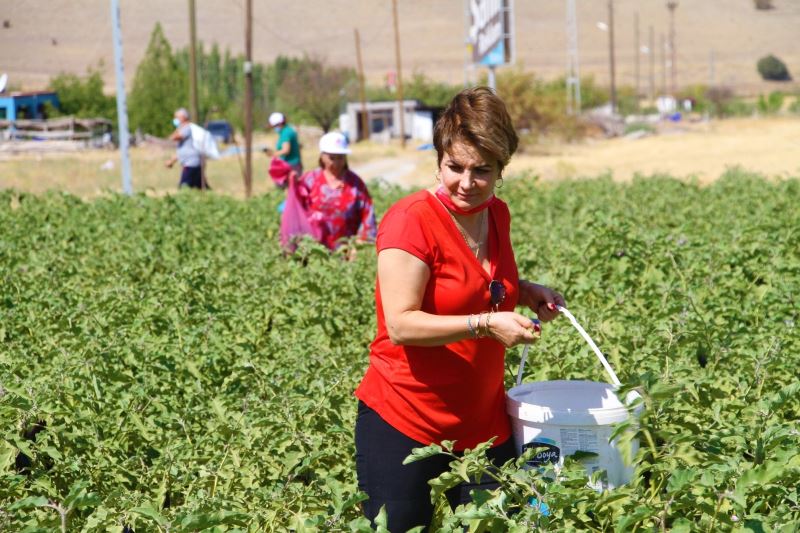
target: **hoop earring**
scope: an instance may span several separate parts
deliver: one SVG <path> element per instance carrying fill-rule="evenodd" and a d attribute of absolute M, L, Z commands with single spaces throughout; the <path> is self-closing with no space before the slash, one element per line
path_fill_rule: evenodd
<path fill-rule="evenodd" d="M 499 177 L 495 184 L 495 188 L 500 189 L 502 188 L 504 183 L 502 175 L 501 177 Z"/>
<path fill-rule="evenodd" d="M 437 171 L 434 175 L 434 184 L 439 184 L 441 181 L 439 171 Z"/>

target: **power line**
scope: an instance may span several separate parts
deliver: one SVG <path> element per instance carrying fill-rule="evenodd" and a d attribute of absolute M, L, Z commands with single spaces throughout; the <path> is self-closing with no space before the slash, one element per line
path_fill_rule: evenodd
<path fill-rule="evenodd" d="M 281 34 L 270 27 L 264 22 L 254 15 L 253 22 L 260 28 L 279 41 L 287 44 L 293 48 L 304 51 L 313 47 L 321 41 L 333 41 L 347 37 L 349 32 L 345 30 L 336 31 L 336 32 L 321 36 L 317 36 L 312 40 L 304 42 L 299 42 L 294 39 Z M 378 26 L 376 30 L 370 37 L 362 39 L 362 46 L 366 46 L 370 44 L 385 32 L 383 29 L 388 26 L 390 15 L 388 15 L 383 25 Z M 234 0 L 230 0 L 241 12 L 243 9 L 239 1 Z"/>

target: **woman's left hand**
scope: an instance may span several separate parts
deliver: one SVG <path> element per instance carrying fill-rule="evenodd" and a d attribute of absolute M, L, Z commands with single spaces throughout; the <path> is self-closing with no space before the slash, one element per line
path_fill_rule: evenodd
<path fill-rule="evenodd" d="M 565 301 L 562 295 L 555 291 L 547 287 L 524 280 L 519 280 L 519 298 L 518 303 L 528 307 L 537 314 L 538 318 L 542 321 L 550 321 L 557 317 L 559 313 L 556 306 L 566 307 Z"/>

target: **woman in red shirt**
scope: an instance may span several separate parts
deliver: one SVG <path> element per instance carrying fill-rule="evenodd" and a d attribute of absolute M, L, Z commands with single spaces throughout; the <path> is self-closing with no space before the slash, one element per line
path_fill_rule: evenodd
<path fill-rule="evenodd" d="M 529 307 L 545 322 L 557 316 L 556 305 L 565 305 L 563 297 L 549 288 L 519 279 L 510 239 L 510 216 L 506 204 L 494 196 L 495 184 L 519 143 L 504 103 L 488 87 L 463 90 L 451 102 L 435 126 L 434 141 L 438 158 L 438 185 L 401 199 L 385 214 L 377 233 L 378 269 L 376 288 L 377 334 L 370 348 L 370 365 L 355 395 L 360 399 L 356 427 L 356 461 L 359 486 L 369 497 L 363 509 L 370 520 L 386 505 L 390 531 L 404 531 L 415 526 L 428 526 L 433 512 L 428 481 L 448 469 L 449 458 L 442 456 L 402 465 L 413 448 L 455 439 L 455 450 L 464 450 L 495 437 L 490 454 L 498 465 L 514 456 L 503 381 L 505 347 L 536 341 L 540 327 L 527 317 L 513 311 L 518 304 Z M 469 501 L 469 488 L 494 488 L 480 481 L 447 494 L 451 505 Z"/>

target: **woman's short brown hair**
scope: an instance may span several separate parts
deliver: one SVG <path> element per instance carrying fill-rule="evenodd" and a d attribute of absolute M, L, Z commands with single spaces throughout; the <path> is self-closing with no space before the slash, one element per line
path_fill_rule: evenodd
<path fill-rule="evenodd" d="M 449 152 L 455 142 L 466 142 L 480 151 L 492 156 L 498 162 L 500 172 L 507 165 L 518 145 L 518 138 L 504 102 L 489 87 L 474 87 L 462 91 L 453 98 L 436 123 L 433 138 L 440 165 L 445 153 Z"/>

